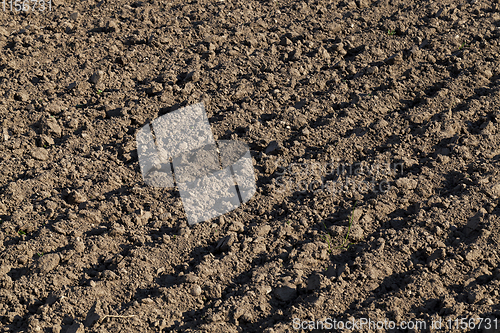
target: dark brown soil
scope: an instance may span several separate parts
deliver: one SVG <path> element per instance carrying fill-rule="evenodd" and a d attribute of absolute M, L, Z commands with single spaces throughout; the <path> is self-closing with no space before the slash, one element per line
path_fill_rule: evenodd
<path fill-rule="evenodd" d="M 443 332 L 500 332 L 500 206 L 500 13 L 499 0 L 445 1 L 360 0 L 260 1 L 205 0 L 95 1 L 53 0 L 52 12 L 0 12 L 0 332 L 286 332 L 309 331 L 328 319 L 406 322 L 423 320 L 428 328 L 378 330 L 392 332 L 430 332 L 431 321 L 443 320 Z M 257 192 L 250 201 L 223 216 L 189 227 L 177 188 L 154 188 L 143 182 L 136 147 L 136 133 L 148 122 L 179 108 L 203 101 L 216 140 L 241 140 L 250 147 L 255 171 Z M 455 327 L 464 317 L 465 329 Z M 366 326 L 354 331 L 375 332 Z"/>

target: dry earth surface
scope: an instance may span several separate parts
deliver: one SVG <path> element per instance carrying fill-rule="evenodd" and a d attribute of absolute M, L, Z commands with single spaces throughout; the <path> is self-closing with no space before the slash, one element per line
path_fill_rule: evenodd
<path fill-rule="evenodd" d="M 53 0 L 51 11 L 16 12 L 8 3 L 0 15 L 0 325 L 2 332 L 280 332 L 309 331 L 327 320 L 426 321 L 427 328 L 378 330 L 392 332 L 429 332 L 431 320 L 467 320 L 466 329 L 448 328 L 440 331 L 500 332 L 500 228 L 500 114 L 499 1 L 332 0 L 208 1 Z M 136 147 L 136 132 L 146 123 L 175 109 L 203 101 L 216 140 L 240 139 L 250 147 L 255 171 L 257 192 L 249 202 L 220 217 L 189 227 L 178 190 L 149 187 L 142 180 Z M 469 318 L 484 318 L 481 328 L 469 326 Z M 365 326 L 357 332 L 376 331 Z"/>

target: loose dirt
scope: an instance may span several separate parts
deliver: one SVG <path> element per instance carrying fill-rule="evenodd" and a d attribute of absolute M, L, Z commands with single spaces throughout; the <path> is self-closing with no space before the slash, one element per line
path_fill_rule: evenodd
<path fill-rule="evenodd" d="M 321 330 L 321 324 L 342 323 L 364 320 L 414 323 L 420 319 L 427 327 L 383 327 L 380 332 L 431 332 L 431 323 L 442 320 L 442 331 L 500 332 L 500 255 L 500 176 L 499 1 L 401 1 L 397 0 L 221 1 L 92 1 L 53 0 L 51 10 L 16 13 L 8 3 L 0 15 L 0 320 L 1 332 L 285 332 Z M 240 140 L 250 147 L 258 190 L 250 201 L 224 215 L 189 227 L 177 188 L 155 188 L 143 183 L 136 146 L 136 134 L 145 124 L 178 108 L 203 102 L 216 140 Z M 373 327 L 359 327 L 358 332 L 376 332 Z"/>

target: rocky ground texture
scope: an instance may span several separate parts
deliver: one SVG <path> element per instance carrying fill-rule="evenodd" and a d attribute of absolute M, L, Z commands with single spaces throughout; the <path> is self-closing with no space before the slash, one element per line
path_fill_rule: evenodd
<path fill-rule="evenodd" d="M 14 12 L 8 5 L 0 14 L 0 322 L 1 332 L 292 332 L 305 321 L 368 319 L 375 321 L 427 321 L 427 329 L 387 329 L 391 332 L 429 332 L 430 321 L 488 317 L 492 324 L 458 331 L 500 332 L 500 206 L 500 47 L 500 1 L 330 0 L 210 1 L 53 0 L 51 11 Z M 229 214 L 189 227 L 177 189 L 152 188 L 142 181 L 136 147 L 136 132 L 146 123 L 179 107 L 204 102 L 216 140 L 240 139 L 250 147 L 255 170 L 257 192 L 251 200 Z"/>

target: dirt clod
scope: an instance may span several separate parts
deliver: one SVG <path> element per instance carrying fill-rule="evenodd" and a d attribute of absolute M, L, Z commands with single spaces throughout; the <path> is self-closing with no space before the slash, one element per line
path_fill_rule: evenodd
<path fill-rule="evenodd" d="M 51 254 L 46 254 L 41 257 L 38 262 L 38 267 L 41 273 L 47 273 L 49 272 L 58 266 L 60 261 L 60 257 L 59 254 L 53 253 L 49 253 Z"/>

